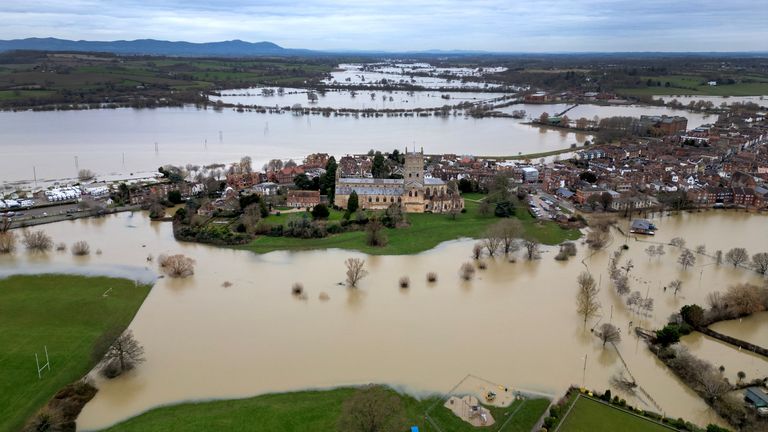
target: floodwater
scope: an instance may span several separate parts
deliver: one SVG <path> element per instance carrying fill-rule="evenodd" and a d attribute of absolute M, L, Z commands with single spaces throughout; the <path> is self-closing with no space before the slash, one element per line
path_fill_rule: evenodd
<path fill-rule="evenodd" d="M 291 107 L 295 104 L 299 104 L 305 108 L 327 108 L 340 109 L 344 108 L 361 110 L 370 109 L 382 110 L 394 109 L 439 108 L 446 105 L 452 106 L 467 102 L 474 103 L 490 102 L 501 97 L 509 95 L 505 93 L 471 92 L 406 91 L 400 90 L 392 91 L 370 90 L 353 92 L 348 90 L 327 90 L 325 94 L 314 92 L 318 98 L 317 102 L 310 103 L 308 97 L 309 90 L 297 88 L 284 88 L 284 95 L 278 95 L 276 87 L 266 87 L 276 93 L 271 96 L 265 96 L 262 92 L 264 88 L 251 88 L 222 90 L 220 99 L 212 95 L 211 99 L 219 99 L 226 103 L 272 107 Z"/>
<path fill-rule="evenodd" d="M 693 333 L 681 338 L 682 343 L 688 348 L 691 353 L 698 357 L 708 359 L 717 368 L 721 366 L 725 368 L 723 374 L 732 384 L 739 381 L 737 373 L 742 370 L 745 374 L 747 381 L 765 377 L 768 372 L 768 361 L 762 356 L 739 349 L 700 333 Z M 762 325 L 767 326 L 768 321 L 762 316 Z M 766 339 L 761 343 L 765 345 Z"/>
<path fill-rule="evenodd" d="M 614 116 L 637 117 L 644 115 L 662 115 L 686 117 L 688 121 L 687 128 L 692 129 L 707 123 L 712 123 L 717 120 L 717 116 L 669 108 L 662 106 L 630 105 L 604 105 L 582 104 L 566 112 L 566 116 L 573 121 L 583 117 L 591 121 L 596 116 L 601 119 Z M 573 104 L 519 104 L 505 107 L 498 110 L 510 114 L 516 110 L 526 110 L 526 118 L 537 119 L 545 111 L 551 116 L 562 112 L 573 106 Z"/>
<path fill-rule="evenodd" d="M 420 68 L 376 67 L 372 70 L 363 70 L 363 64 L 340 64 L 338 69 L 330 73 L 331 77 L 324 80 L 327 85 L 351 85 L 376 86 L 384 83 L 406 85 L 413 85 L 431 89 L 444 88 L 462 88 L 466 89 L 475 88 L 502 88 L 500 84 L 471 81 L 464 81 L 460 79 L 450 79 L 433 76 L 419 76 L 411 75 L 410 72 L 423 72 L 433 74 L 439 72 L 448 73 L 458 76 L 483 76 L 481 72 L 473 72 L 465 68 L 453 68 L 429 69 L 428 64 Z M 490 68 L 487 72 L 498 71 L 495 67 L 492 71 Z"/>
<path fill-rule="evenodd" d="M 608 320 L 621 327 L 624 339 L 618 346 L 633 375 L 669 416 L 681 416 L 703 424 L 718 420 L 703 402 L 650 354 L 643 342 L 628 334 L 629 321 L 648 329 L 660 327 L 671 313 L 688 302 L 704 303 L 707 293 L 738 282 L 759 281 L 755 273 L 703 261 L 685 272 L 676 263 L 677 253 L 668 247 L 664 258 L 648 260 L 643 251 L 646 245 L 632 240 L 619 265 L 632 258 L 631 287 L 655 299 L 656 309 L 649 318 L 632 313 L 608 285 L 607 258 L 624 240 L 617 236 L 608 249 L 583 260 L 589 251 L 579 242 L 579 256 L 565 263 L 554 260 L 555 248 L 545 249 L 540 260 L 529 262 L 519 257 L 515 264 L 498 257 L 470 283 L 459 280 L 458 267 L 469 259 L 473 241 L 453 241 L 416 256 L 368 256 L 344 250 L 269 253 L 264 255 L 173 241 L 170 223 L 151 222 L 141 213 L 123 213 L 98 219 L 69 221 L 44 226 L 55 242 L 85 240 L 104 254 L 79 260 L 68 254 L 49 253 L 44 259 L 21 252 L 14 258 L 0 257 L 0 267 L 22 268 L 41 263 L 77 266 L 117 264 L 145 267 L 147 254 L 183 253 L 198 261 L 195 275 L 186 279 L 159 279 L 129 328 L 145 348 L 147 361 L 132 373 L 110 382 L 97 379 L 98 394 L 85 408 L 77 422 L 81 430 L 99 429 L 160 405 L 192 400 L 242 397 L 271 392 L 377 382 L 390 384 L 416 394 L 447 391 L 468 373 L 508 386 L 557 395 L 573 384 L 599 389 L 608 388 L 610 377 L 624 369 L 613 347 L 604 348 L 588 329 Z M 656 219 L 660 235 L 647 239 L 663 241 L 678 235 L 697 245 L 705 235 L 711 249 L 744 246 L 753 253 L 768 244 L 767 217 L 737 213 L 713 212 Z M 585 326 L 575 311 L 575 278 L 587 266 L 600 282 L 602 314 Z M 344 260 L 349 257 L 365 258 L 370 274 L 354 290 L 338 284 L 344 280 Z M 683 290 L 675 297 L 661 288 L 674 277 L 683 280 Z M 293 282 L 302 282 L 309 297 L 304 301 L 289 293 Z M 408 290 L 397 288 L 398 278 L 408 275 L 413 283 Z M 424 277 L 430 271 L 438 272 L 438 283 L 428 284 Z M 768 362 L 755 358 L 755 370 L 768 370 Z M 624 397 L 646 409 L 656 410 L 651 403 Z M 320 292 L 328 293 L 330 300 L 318 300 Z"/>
<path fill-rule="evenodd" d="M 550 131 L 525 125 L 508 118 L 473 119 L 462 116 L 436 117 L 391 117 L 369 118 L 277 115 L 185 108 L 28 112 L 0 112 L 0 182 L 32 180 L 35 173 L 38 179 L 75 178 L 79 169 L 86 168 L 101 176 L 117 173 L 147 172 L 165 164 L 202 164 L 235 162 L 248 154 L 257 168 L 272 158 L 301 160 L 310 153 L 322 152 L 338 156 L 375 149 L 386 151 L 416 146 L 431 154 L 438 153 L 474 154 L 487 156 L 542 152 L 566 148 L 589 139 L 589 134 Z"/>
<path fill-rule="evenodd" d="M 768 345 L 768 325 L 764 324 L 768 322 L 768 310 L 743 318 L 716 323 L 709 327 L 713 330 L 730 336 L 737 337 L 751 343 L 762 346 Z"/>

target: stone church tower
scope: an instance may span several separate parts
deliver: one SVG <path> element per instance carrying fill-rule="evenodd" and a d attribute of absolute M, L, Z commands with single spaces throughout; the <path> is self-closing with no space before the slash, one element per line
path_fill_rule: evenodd
<path fill-rule="evenodd" d="M 419 152 L 414 151 L 410 153 L 406 148 L 403 176 L 404 174 L 404 192 L 403 200 L 404 210 L 408 212 L 424 212 L 424 162 L 423 149 Z"/>

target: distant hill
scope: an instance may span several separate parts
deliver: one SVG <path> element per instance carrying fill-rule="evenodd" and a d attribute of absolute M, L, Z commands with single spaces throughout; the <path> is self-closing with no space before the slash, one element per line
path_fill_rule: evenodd
<path fill-rule="evenodd" d="M 127 55 L 154 55 L 198 57 L 203 56 L 236 57 L 279 55 L 283 56 L 296 55 L 311 55 L 314 51 L 299 49 L 286 49 L 274 43 L 265 41 L 252 43 L 239 40 L 206 43 L 176 42 L 150 39 L 110 41 L 78 41 L 50 38 L 29 38 L 12 40 L 0 40 L 0 51 L 21 50 L 95 52 L 104 52 Z"/>

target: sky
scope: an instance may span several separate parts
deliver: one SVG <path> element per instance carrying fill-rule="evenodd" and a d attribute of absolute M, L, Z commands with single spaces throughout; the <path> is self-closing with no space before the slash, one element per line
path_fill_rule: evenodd
<path fill-rule="evenodd" d="M 254 42 L 270 41 L 285 47 L 324 50 L 369 50 L 402 51 L 436 49 L 517 52 L 652 51 L 768 51 L 768 0 L 632 0 L 402 0 L 398 1 L 372 0 L 341 1 L 333 0 L 251 0 L 0 0 L 0 39 L 39 37 L 109 41 L 147 38 L 204 42 L 238 39 Z"/>

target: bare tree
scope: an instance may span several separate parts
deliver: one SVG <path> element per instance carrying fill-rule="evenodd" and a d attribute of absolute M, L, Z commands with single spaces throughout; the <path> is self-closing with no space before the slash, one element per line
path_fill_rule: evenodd
<path fill-rule="evenodd" d="M 718 265 L 722 264 L 723 258 L 723 254 L 721 250 L 717 250 L 715 253 L 715 258 L 717 266 Z"/>
<path fill-rule="evenodd" d="M 650 245 L 644 250 L 645 252 L 649 257 L 649 263 L 653 257 L 657 255 L 656 251 L 657 251 L 656 247 L 654 245 Z"/>
<path fill-rule="evenodd" d="M 194 266 L 195 262 L 193 259 L 189 258 L 182 254 L 177 254 L 175 255 L 160 255 L 158 262 L 161 269 L 167 276 L 174 278 L 184 278 L 194 274 Z"/>
<path fill-rule="evenodd" d="M 682 265 L 683 269 L 687 269 L 689 266 L 693 266 L 696 262 L 696 258 L 694 254 L 689 250 L 684 249 L 677 261 Z"/>
<path fill-rule="evenodd" d="M 358 258 L 349 258 L 345 261 L 345 265 L 347 269 L 346 274 L 346 280 L 347 284 L 351 287 L 356 287 L 359 281 L 369 273 L 364 268 L 365 264 L 365 260 Z"/>
<path fill-rule="evenodd" d="M 427 275 L 427 281 L 431 283 L 433 283 L 437 281 L 437 273 L 433 272 L 429 272 Z"/>
<path fill-rule="evenodd" d="M 651 313 L 654 309 L 654 299 L 649 297 L 642 299 L 638 304 L 639 309 L 644 311 L 647 314 L 651 314 Z"/>
<path fill-rule="evenodd" d="M 735 267 L 737 267 L 744 263 L 748 261 L 749 255 L 746 249 L 742 248 L 731 248 L 725 255 L 726 260 L 731 263 Z"/>
<path fill-rule="evenodd" d="M 78 172 L 78 179 L 82 182 L 88 181 L 93 179 L 96 176 L 94 172 L 88 169 L 80 169 Z"/>
<path fill-rule="evenodd" d="M 639 307 L 642 301 L 642 296 L 639 291 L 635 291 L 630 294 L 626 300 L 627 305 L 628 305 L 633 312 Z"/>
<path fill-rule="evenodd" d="M 482 256 L 483 250 L 483 244 L 479 243 L 477 243 L 473 246 L 472 257 L 477 260 L 478 259 Z"/>
<path fill-rule="evenodd" d="M 366 242 L 369 246 L 380 247 L 386 246 L 388 239 L 384 230 L 384 226 L 378 217 L 372 217 L 366 225 Z"/>
<path fill-rule="evenodd" d="M 605 323 L 600 326 L 600 330 L 597 334 L 603 343 L 603 348 L 606 343 L 610 343 L 614 344 L 620 342 L 621 338 L 620 330 L 612 324 L 608 323 Z"/>
<path fill-rule="evenodd" d="M 492 229 L 501 240 L 501 244 L 504 254 L 506 255 L 517 250 L 519 246 L 518 245 L 517 239 L 521 237 L 523 230 L 522 223 L 516 219 L 505 218 L 495 224 Z"/>
<path fill-rule="evenodd" d="M 686 242 L 683 238 L 679 237 L 674 237 L 676 238 L 671 239 L 669 244 L 673 246 L 681 248 L 685 247 Z"/>
<path fill-rule="evenodd" d="M 404 276 L 400 278 L 398 283 L 400 288 L 408 288 L 410 284 L 410 280 L 408 276 Z"/>
<path fill-rule="evenodd" d="M 706 253 L 706 246 L 702 244 L 703 245 L 700 245 L 696 246 L 695 250 L 696 254 L 701 255 L 707 254 Z"/>
<path fill-rule="evenodd" d="M 764 252 L 760 253 L 755 253 L 752 258 L 753 265 L 756 271 L 761 274 L 766 274 L 768 271 L 768 253 Z"/>
<path fill-rule="evenodd" d="M 51 237 L 47 235 L 44 231 L 41 230 L 37 231 L 23 231 L 23 239 L 22 241 L 27 250 L 38 252 L 44 252 L 49 250 L 52 248 L 53 244 Z"/>
<path fill-rule="evenodd" d="M 598 229 L 592 228 L 587 235 L 586 241 L 592 249 L 598 250 L 603 248 L 607 245 L 610 235 L 608 230 Z"/>
<path fill-rule="evenodd" d="M 84 241 L 80 241 L 76 242 L 72 245 L 71 250 L 72 254 L 78 256 L 84 256 L 89 254 L 90 252 L 90 247 L 88 243 Z"/>
<path fill-rule="evenodd" d="M 0 254 L 8 254 L 14 252 L 16 247 L 16 237 L 15 233 L 11 231 L 5 232 L 0 232 Z"/>
<path fill-rule="evenodd" d="M 498 230 L 491 226 L 486 232 L 486 237 L 484 238 L 482 243 L 485 249 L 487 250 L 488 256 L 493 257 L 500 248 L 502 244 L 503 240 Z"/>
<path fill-rule="evenodd" d="M 598 298 L 599 289 L 596 287 L 596 283 L 592 275 L 586 272 L 582 272 L 577 279 L 578 288 L 577 295 L 577 313 L 584 318 L 584 324 L 586 325 L 588 319 L 596 315 L 600 308 L 600 304 Z"/>
<path fill-rule="evenodd" d="M 533 260 L 539 258 L 539 250 L 540 244 L 535 239 L 531 238 L 527 238 L 523 240 L 523 245 L 526 251 L 526 256 L 528 260 Z"/>
<path fill-rule="evenodd" d="M 629 279 L 626 275 L 620 275 L 619 273 L 618 277 L 614 278 L 613 280 L 617 293 L 622 296 L 627 294 L 630 292 Z"/>
<path fill-rule="evenodd" d="M 398 432 L 406 429 L 406 421 L 401 400 L 394 392 L 381 386 L 369 385 L 360 388 L 348 399 L 344 403 L 337 424 L 337 430 L 341 432 Z"/>
<path fill-rule="evenodd" d="M 681 289 L 682 287 L 682 281 L 678 279 L 677 279 L 670 282 L 669 287 L 673 292 L 675 297 Z"/>
<path fill-rule="evenodd" d="M 245 156 L 241 158 L 239 165 L 239 169 L 241 173 L 249 174 L 252 173 L 252 160 L 250 156 Z"/>
<path fill-rule="evenodd" d="M 128 330 L 114 340 L 104 356 L 102 362 L 102 374 L 108 378 L 113 378 L 133 368 L 139 363 L 144 361 L 144 349 L 134 338 L 132 331 Z"/>
<path fill-rule="evenodd" d="M 663 257 L 666 253 L 664 249 L 664 245 L 662 244 L 658 244 L 656 247 L 656 254 L 659 258 Z"/>
<path fill-rule="evenodd" d="M 723 298 L 724 302 L 731 313 L 735 316 L 742 316 L 765 310 L 768 300 L 766 291 L 758 286 L 750 284 L 737 284 L 729 287 Z"/>
<path fill-rule="evenodd" d="M 716 311 L 720 311 L 725 309 L 727 305 L 726 304 L 721 293 L 719 292 L 712 292 L 707 295 L 707 302 L 712 310 Z"/>
<path fill-rule="evenodd" d="M 476 270 L 475 269 L 474 265 L 470 262 L 465 262 L 460 268 L 460 277 L 463 279 L 467 281 L 471 280 L 474 275 Z"/>

